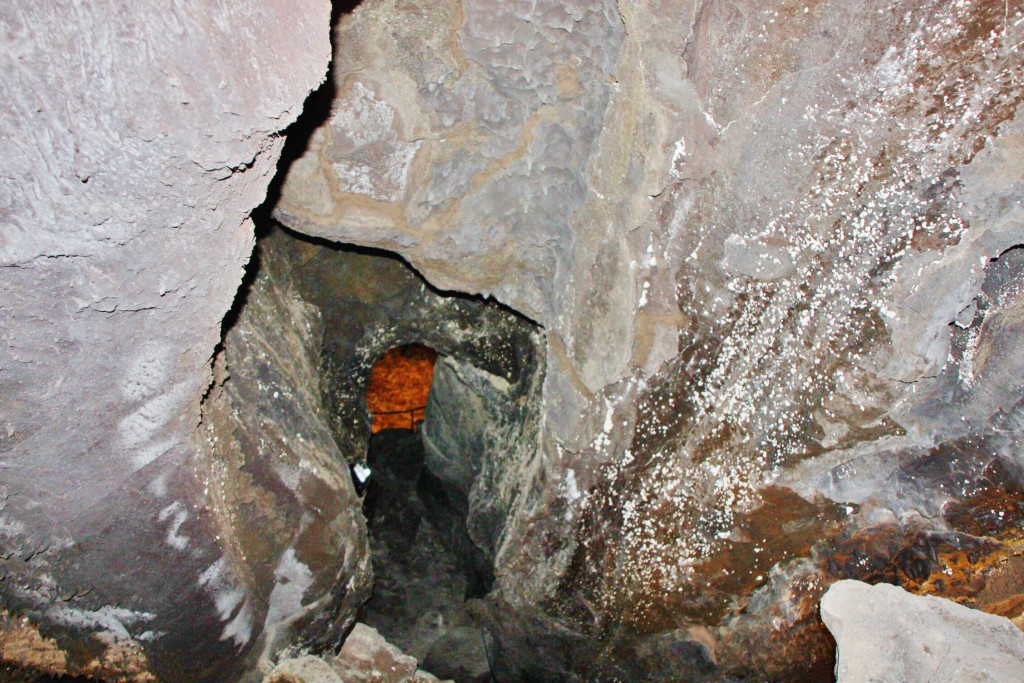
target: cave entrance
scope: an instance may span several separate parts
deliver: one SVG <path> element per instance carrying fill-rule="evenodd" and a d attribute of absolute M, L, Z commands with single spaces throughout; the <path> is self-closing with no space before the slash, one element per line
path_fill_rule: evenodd
<path fill-rule="evenodd" d="M 226 363 L 239 374 L 225 385 L 225 394 L 264 397 L 272 409 L 281 411 L 281 432 L 274 449 L 253 450 L 253 471 L 266 472 L 267 488 L 298 487 L 304 480 L 293 473 L 348 468 L 355 477 L 369 469 L 361 510 L 367 522 L 375 587 L 371 598 L 354 614 L 356 600 L 335 620 L 360 621 L 378 630 L 387 640 L 417 659 L 421 668 L 459 683 L 491 681 L 488 651 L 498 656 L 500 649 L 487 633 L 498 631 L 492 612 L 493 567 L 506 540 L 506 526 L 536 452 L 545 354 L 543 331 L 533 322 L 493 300 L 435 289 L 399 256 L 378 250 L 330 243 L 271 226 L 259 240 L 255 262 L 259 270 L 243 300 L 236 328 L 225 340 Z M 266 425 L 255 418 L 231 427 L 236 435 L 252 424 L 263 430 L 251 440 L 261 444 Z M 339 496 L 347 506 L 338 519 L 361 513 L 357 496 Z M 347 562 L 367 544 L 336 542 Z M 321 515 L 318 499 L 296 496 L 296 506 L 309 506 L 309 515 Z M 369 593 L 369 572 L 362 572 L 358 603 Z M 331 440 L 315 449 L 305 447 L 312 433 Z M 334 571 L 330 554 L 323 571 Z"/>

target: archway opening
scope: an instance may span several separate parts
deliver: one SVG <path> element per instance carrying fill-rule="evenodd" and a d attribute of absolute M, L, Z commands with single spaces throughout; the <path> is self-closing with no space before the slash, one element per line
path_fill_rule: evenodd
<path fill-rule="evenodd" d="M 373 366 L 366 396 L 368 408 L 372 418 L 372 434 L 387 429 L 404 429 L 415 431 L 424 418 L 437 355 L 436 351 L 422 344 L 410 344 L 393 348 L 386 352 Z"/>
<path fill-rule="evenodd" d="M 324 577 L 342 561 L 352 576 L 352 590 L 339 599 L 335 623 L 363 622 L 434 674 L 461 683 L 491 681 L 490 655 L 501 659 L 492 614 L 495 561 L 505 541 L 508 515 L 521 491 L 522 472 L 534 458 L 543 372 L 543 332 L 532 322 L 491 300 L 434 289 L 400 258 L 377 250 L 333 244 L 273 228 L 258 243 L 259 270 L 225 346 L 226 366 L 237 373 L 224 387 L 216 416 L 227 421 L 222 433 L 259 444 L 267 430 L 259 417 L 231 410 L 236 405 L 279 411 L 280 433 L 271 447 L 244 456 L 265 479 L 258 484 L 265 490 L 297 489 L 295 522 L 318 516 L 332 504 L 342 512 L 331 519 L 349 520 L 352 533 L 329 538 L 333 546 L 319 545 L 325 533 L 314 526 L 308 543 L 325 557 Z M 362 468 L 366 489 L 302 490 L 307 470 L 324 471 L 323 480 L 338 483 L 330 474 L 347 465 L 357 481 Z M 252 538 L 260 538 L 266 524 L 253 525 Z M 227 467 L 228 472 L 248 472 L 243 467 Z"/>

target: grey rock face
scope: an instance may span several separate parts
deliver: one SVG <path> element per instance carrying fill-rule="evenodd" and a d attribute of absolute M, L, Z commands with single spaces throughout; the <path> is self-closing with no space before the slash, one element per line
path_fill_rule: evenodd
<path fill-rule="evenodd" d="M 202 573 L 203 580 L 214 597 L 222 619 L 230 620 L 224 632 L 239 645 L 251 640 L 256 643 L 251 660 L 263 671 L 284 646 L 299 644 L 334 651 L 353 622 L 356 608 L 370 596 L 371 582 L 365 523 L 345 459 L 338 450 L 325 404 L 320 371 L 323 324 L 318 309 L 303 301 L 290 274 L 290 267 L 268 243 L 258 248 L 256 276 L 243 291 L 245 303 L 227 333 L 215 365 L 215 382 L 203 404 L 204 447 L 196 459 L 208 491 L 210 508 L 225 555 Z"/>
<path fill-rule="evenodd" d="M 0 471 L 4 499 L 0 529 L 3 606 L 55 636 L 67 671 L 147 681 L 156 673 L 170 680 L 226 679 L 255 635 L 231 627 L 235 616 L 205 573 L 224 557 L 203 473 L 196 460 L 200 400 L 210 381 L 210 359 L 254 241 L 248 213 L 263 201 L 284 140 L 276 134 L 295 119 L 308 92 L 322 79 L 329 55 L 329 3 L 311 2 L 85 3 L 9 2 L 0 11 L 5 36 L 0 49 L 3 138 L 0 145 Z"/>
<path fill-rule="evenodd" d="M 994 459 L 1019 468 L 1018 365 L 1010 275 L 993 298 L 981 289 L 994 270 L 989 261 L 1024 240 L 1020 215 L 1021 7 L 1004 3 L 881 2 L 619 2 L 615 8 L 538 0 L 527 4 L 367 2 L 339 27 L 336 107 L 286 181 L 276 216 L 299 231 L 398 251 L 439 287 L 493 295 L 543 325 L 547 343 L 538 456 L 512 512 L 499 559 L 495 617 L 514 663 L 596 680 L 625 675 L 668 680 L 684 671 L 795 677 L 826 661 L 748 644 L 783 624 L 803 634 L 811 632 L 814 573 L 831 566 L 829 535 L 840 545 L 882 522 L 899 538 L 950 533 L 941 505 L 977 494 Z M 706 642 L 672 673 L 644 663 L 648 641 L 706 627 Z M 540 629 L 574 653 L 536 658 Z M 616 646 L 581 647 L 596 633 Z M 349 177 L 360 163 L 366 189 Z M 995 373 L 980 381 L 979 357 Z M 386 112 L 359 119 L 345 111 Z"/>
<path fill-rule="evenodd" d="M 330 117 L 314 137 L 306 156 L 291 168 L 276 213 L 290 226 L 320 236 L 399 251 L 438 287 L 494 296 L 546 324 L 563 309 L 578 257 L 573 215 L 587 197 L 588 170 L 612 88 L 611 73 L 624 35 L 614 2 L 512 3 L 485 0 L 465 3 L 367 2 L 339 27 L 336 69 L 337 93 Z M 457 272 L 445 264 L 459 261 Z"/>
<path fill-rule="evenodd" d="M 1024 680 L 1024 634 L 1007 619 L 968 608 L 948 600 L 927 596 L 915 596 L 897 587 L 886 584 L 870 585 L 857 581 L 846 580 L 832 585 L 821 600 L 821 617 L 836 639 L 838 647 L 837 678 L 839 683 L 866 683 L 870 681 L 899 681 L 907 683 L 924 683 L 937 680 L 962 681 L 972 683 Z"/>

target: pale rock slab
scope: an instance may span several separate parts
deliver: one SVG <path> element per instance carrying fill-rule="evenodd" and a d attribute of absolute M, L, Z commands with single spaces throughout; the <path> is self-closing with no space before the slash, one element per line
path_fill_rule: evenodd
<path fill-rule="evenodd" d="M 356 623 L 336 658 L 324 658 L 306 655 L 283 660 L 263 679 L 263 683 L 428 683 L 440 680 L 431 674 L 417 668 L 417 660 L 403 652 L 384 638 L 377 630 L 362 623 Z"/>
<path fill-rule="evenodd" d="M 968 608 L 948 600 L 929 596 L 917 596 L 889 584 L 870 585 L 859 581 L 845 580 L 834 583 L 821 601 L 821 617 L 838 643 L 837 679 L 839 683 L 865 683 L 877 681 L 912 683 L 935 681 L 958 681 L 965 683 L 1024 681 L 1024 634 L 1007 619 Z"/>

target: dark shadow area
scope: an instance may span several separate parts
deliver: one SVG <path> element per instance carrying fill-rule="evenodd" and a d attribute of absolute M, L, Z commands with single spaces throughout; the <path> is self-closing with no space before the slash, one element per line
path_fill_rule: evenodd
<path fill-rule="evenodd" d="M 361 0 L 334 0 L 332 3 L 331 23 L 332 27 L 336 27 L 338 22 L 343 15 L 350 14 L 357 7 L 361 4 Z"/>
<path fill-rule="evenodd" d="M 301 243 L 315 245 L 339 254 L 347 254 L 384 259 L 400 264 L 406 269 L 435 296 L 482 304 L 494 307 L 539 330 L 545 329 L 541 324 L 517 310 L 494 298 L 453 290 L 447 290 L 436 287 L 420 273 L 418 269 L 401 254 L 383 249 L 348 243 L 336 242 L 320 237 L 299 232 L 274 221 L 268 217 L 268 221 L 261 223 L 257 221 L 257 238 L 264 237 L 274 230 L 278 230 Z"/>
<path fill-rule="evenodd" d="M 272 220 L 272 212 L 280 200 L 282 188 L 290 166 L 305 154 L 314 133 L 330 117 L 336 90 L 333 74 L 333 61 L 328 70 L 325 82 L 316 90 L 309 95 L 297 120 L 283 133 L 286 139 L 278 163 L 277 172 L 268 187 L 266 199 L 262 205 L 253 211 L 252 217 L 257 226 L 270 224 Z"/>
<path fill-rule="evenodd" d="M 242 279 L 231 306 L 221 322 L 220 340 L 215 349 L 215 355 L 223 350 L 224 340 L 228 333 L 237 323 L 240 315 L 249 300 L 254 284 L 260 271 L 261 257 L 259 248 L 254 248 L 243 273 Z M 260 225 L 257 221 L 257 237 L 260 237 Z"/>
<path fill-rule="evenodd" d="M 22 668 L 10 663 L 0 662 L 0 680 L 4 683 L 84 683 L 88 682 L 97 683 L 103 683 L 102 679 L 89 678 L 78 676 L 46 674 Z"/>
<path fill-rule="evenodd" d="M 379 630 L 387 639 L 418 660 L 423 667 L 443 679 L 450 678 L 459 683 L 482 683 L 492 681 L 482 630 L 466 601 L 486 595 L 495 580 L 481 552 L 475 547 L 466 532 L 464 505 L 452 500 L 453 491 L 424 468 L 424 448 L 418 434 L 406 429 L 387 429 L 372 436 L 367 461 L 372 474 L 363 504 L 369 531 L 375 581 L 374 596 L 361 608 L 359 620 Z"/>

